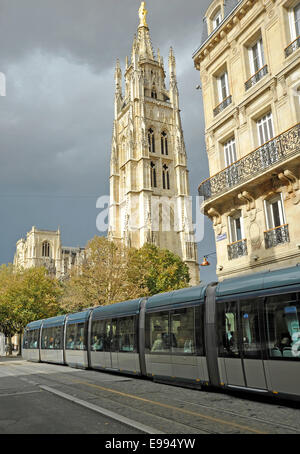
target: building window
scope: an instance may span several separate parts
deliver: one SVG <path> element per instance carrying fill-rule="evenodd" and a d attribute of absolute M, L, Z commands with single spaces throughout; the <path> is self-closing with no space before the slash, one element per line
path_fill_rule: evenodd
<path fill-rule="evenodd" d="M 157 187 L 157 183 L 156 170 L 155 165 L 152 161 L 151 164 L 151 187 L 157 188 L 155 187 Z"/>
<path fill-rule="evenodd" d="M 273 123 L 272 114 L 271 112 L 260 118 L 257 122 L 258 134 L 259 144 L 260 146 L 269 141 L 274 137 L 274 130 Z"/>
<path fill-rule="evenodd" d="M 251 73 L 252 75 L 256 73 L 262 68 L 264 67 L 265 63 L 263 44 L 262 38 L 260 38 L 249 50 L 250 65 Z"/>
<path fill-rule="evenodd" d="M 224 151 L 225 167 L 227 167 L 234 163 L 236 160 L 237 162 L 236 149 L 235 138 L 232 138 L 224 144 Z"/>
<path fill-rule="evenodd" d="M 155 153 L 155 139 L 154 132 L 151 127 L 148 131 L 148 140 L 149 148 L 149 152 Z"/>
<path fill-rule="evenodd" d="M 224 159 L 225 165 L 226 179 L 228 186 L 232 186 L 238 182 L 240 178 L 240 169 L 238 165 L 234 165 L 234 164 L 237 160 L 236 149 L 235 138 L 232 138 L 224 144 Z"/>
<path fill-rule="evenodd" d="M 213 111 L 215 116 L 224 110 L 232 101 L 232 96 L 230 95 L 229 88 L 228 74 L 226 70 L 221 76 L 217 77 L 217 85 L 218 97 L 219 103 Z"/>
<path fill-rule="evenodd" d="M 167 134 L 166 132 L 162 132 L 161 137 L 161 153 L 164 155 L 168 155 L 168 139 Z"/>
<path fill-rule="evenodd" d="M 163 166 L 162 176 L 163 182 L 163 189 L 170 189 L 170 185 L 169 170 L 167 165 L 165 163 Z"/>
<path fill-rule="evenodd" d="M 218 88 L 219 102 L 221 102 L 228 98 L 229 94 L 229 91 L 228 74 L 226 70 L 218 79 Z"/>
<path fill-rule="evenodd" d="M 288 225 L 286 223 L 282 194 L 279 194 L 274 197 L 268 200 L 264 200 L 265 206 L 265 211 L 266 219 L 267 231 L 264 232 L 265 244 L 266 249 L 272 248 L 277 246 L 280 244 L 286 243 L 290 241 Z"/>
<path fill-rule="evenodd" d="M 228 220 L 229 224 L 229 229 L 231 244 L 228 245 L 228 259 L 231 260 L 239 258 L 244 256 L 248 254 L 247 247 L 247 241 L 244 237 L 244 232 L 243 219 L 241 215 L 241 211 L 238 211 L 235 215 L 229 216 Z"/>
<path fill-rule="evenodd" d="M 50 257 L 50 243 L 46 241 L 45 241 L 42 246 L 42 257 Z"/>
<path fill-rule="evenodd" d="M 300 3 L 298 3 L 292 10 L 291 8 L 289 15 L 290 23 L 291 39 L 294 40 L 300 35 Z"/>
<path fill-rule="evenodd" d="M 245 89 L 247 90 L 253 86 L 263 78 L 268 72 L 268 67 L 265 63 L 262 37 L 252 47 L 248 49 L 249 55 L 250 69 L 251 75 L 250 79 L 247 80 L 245 84 Z"/>
<path fill-rule="evenodd" d="M 277 228 L 285 224 L 285 218 L 284 207 L 283 203 L 282 194 L 279 194 L 274 197 L 268 200 L 265 200 L 265 206 L 266 222 L 267 228 L 268 230 Z"/>
<path fill-rule="evenodd" d="M 241 215 L 241 211 L 238 211 L 238 213 L 232 216 L 229 216 L 228 221 L 229 219 L 229 225 L 230 237 L 231 243 L 237 242 L 243 239 L 244 238 L 243 225 L 243 220 Z"/>

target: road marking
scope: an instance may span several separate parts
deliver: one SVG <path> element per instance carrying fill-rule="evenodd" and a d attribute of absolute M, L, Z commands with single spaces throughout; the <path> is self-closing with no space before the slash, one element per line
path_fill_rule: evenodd
<path fill-rule="evenodd" d="M 162 434 L 164 433 L 148 426 L 141 424 L 126 417 L 122 416 L 103 408 L 88 402 L 84 401 L 73 396 L 62 392 L 48 386 L 40 385 L 40 388 L 75 403 L 115 420 L 124 424 L 135 428 L 145 433 L 150 434 Z"/>
<path fill-rule="evenodd" d="M 0 399 L 1 397 L 14 396 L 22 395 L 27 394 L 38 393 L 42 392 L 40 390 L 36 390 L 34 391 L 28 391 L 12 393 L 2 394 L 0 392 Z"/>
<path fill-rule="evenodd" d="M 101 390 L 116 394 L 129 398 L 141 401 L 155 405 L 165 408 L 173 410 L 186 414 L 206 419 L 212 422 L 230 426 L 240 429 L 244 431 L 244 430 L 259 434 L 266 434 L 266 433 L 253 428 L 224 420 L 199 413 L 184 409 L 176 407 L 170 405 L 136 396 L 118 391 L 108 388 L 103 387 L 98 385 L 78 381 L 77 383 L 92 387 L 97 388 Z"/>

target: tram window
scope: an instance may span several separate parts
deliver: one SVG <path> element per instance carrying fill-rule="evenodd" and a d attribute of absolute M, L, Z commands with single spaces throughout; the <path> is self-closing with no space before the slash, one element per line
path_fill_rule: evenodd
<path fill-rule="evenodd" d="M 253 299 L 248 301 L 247 300 L 240 303 L 240 311 L 241 329 L 243 356 L 246 358 L 261 358 L 261 346 L 259 329 L 258 310 L 258 300 Z"/>
<path fill-rule="evenodd" d="M 299 293 L 294 293 L 292 294 L 280 295 L 268 297 L 266 305 L 267 338 L 269 355 L 272 359 L 295 360 L 300 360 L 300 300 Z"/>
<path fill-rule="evenodd" d="M 106 325 L 104 320 L 96 320 L 98 321 L 93 321 L 92 325 L 91 338 L 91 349 L 94 351 L 99 351 L 99 352 L 104 350 L 104 347 L 106 335 L 106 331 L 105 329 Z"/>
<path fill-rule="evenodd" d="M 171 313 L 171 332 L 170 341 L 172 353 L 189 354 L 195 354 L 196 351 L 195 346 L 195 308 L 185 308 L 183 309 L 177 310 Z"/>
<path fill-rule="evenodd" d="M 169 332 L 169 312 L 163 312 L 159 313 L 153 313 L 147 314 L 146 319 L 146 348 L 152 352 L 157 353 L 161 352 L 165 353 L 170 351 Z"/>
<path fill-rule="evenodd" d="M 80 324 L 75 324 L 76 330 L 75 339 L 74 341 L 76 350 L 84 350 L 86 349 L 85 340 L 85 323 L 78 323 Z"/>
<path fill-rule="evenodd" d="M 217 303 L 217 323 L 218 345 L 219 356 L 232 357 L 239 357 L 240 355 L 238 345 L 238 324 L 237 305 L 237 301 L 227 302 Z"/>
<path fill-rule="evenodd" d="M 66 349 L 73 350 L 75 350 L 75 343 L 76 329 L 76 325 L 74 324 L 68 324 L 66 328 L 66 340 L 67 338 L 66 345 Z"/>
<path fill-rule="evenodd" d="M 30 331 L 25 330 L 27 331 L 24 332 L 23 339 L 23 349 L 27 349 L 29 348 L 30 340 Z"/>
<path fill-rule="evenodd" d="M 135 350 L 135 317 L 128 317 L 124 318 L 118 319 L 118 331 L 119 347 L 119 351 L 122 352 L 134 352 Z"/>
<path fill-rule="evenodd" d="M 63 327 L 61 326 L 56 326 L 58 327 L 54 327 L 44 328 L 42 332 L 42 349 L 53 349 L 57 350 L 62 349 L 63 341 Z"/>

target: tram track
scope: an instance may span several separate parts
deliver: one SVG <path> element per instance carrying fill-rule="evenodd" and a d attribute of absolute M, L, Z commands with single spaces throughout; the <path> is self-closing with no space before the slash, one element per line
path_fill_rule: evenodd
<path fill-rule="evenodd" d="M 206 408 L 210 410 L 216 411 L 224 413 L 241 418 L 249 419 L 252 421 L 256 421 L 264 424 L 294 431 L 298 433 L 300 433 L 300 428 L 296 428 L 296 427 L 279 423 L 261 418 L 245 415 L 241 413 L 237 413 L 232 411 L 203 404 L 193 403 L 194 402 L 185 401 L 178 399 L 172 399 L 175 401 L 185 403 L 185 404 L 192 405 L 197 407 Z"/>
<path fill-rule="evenodd" d="M 80 398 L 90 403 L 98 398 L 101 402 L 92 402 L 109 411 L 113 402 L 115 412 L 120 412 L 120 416 L 124 418 L 128 417 L 137 421 L 150 421 L 149 426 L 155 428 L 162 427 L 168 429 L 162 433 L 170 433 L 170 426 L 176 428 L 177 433 L 190 433 L 191 429 L 201 433 L 212 434 L 235 433 L 252 433 L 256 434 L 277 433 L 276 431 L 268 428 L 280 429 L 294 433 L 300 433 L 300 428 L 274 421 L 210 405 L 177 398 L 171 393 L 164 396 L 165 391 L 159 389 L 158 393 L 163 393 L 163 400 L 153 400 L 140 395 L 111 387 L 115 385 L 119 387 L 122 380 L 116 380 L 120 377 L 111 378 L 110 387 L 104 385 L 91 382 L 96 377 L 83 377 L 86 371 L 73 370 L 68 374 L 61 374 L 55 377 L 59 372 L 51 369 L 51 373 L 47 374 L 39 366 L 35 372 L 31 367 L 31 378 L 26 374 L 27 368 L 23 369 L 22 364 L 15 364 L 13 368 L 8 368 L 17 370 L 20 379 L 24 372 L 23 380 L 40 387 L 46 385 L 54 388 L 59 392 L 64 391 L 74 398 Z M 236 419 L 236 421 L 222 418 L 222 414 Z M 198 411 L 201 407 L 207 413 Z M 251 424 L 239 421 L 249 420 Z M 127 412 L 129 407 L 134 413 Z M 153 391 L 149 389 L 150 396 Z M 208 415 L 209 410 L 213 415 Z M 128 381 L 134 381 L 131 377 Z M 182 404 L 184 408 L 177 406 Z M 13 375 L 12 370 L 9 375 Z"/>

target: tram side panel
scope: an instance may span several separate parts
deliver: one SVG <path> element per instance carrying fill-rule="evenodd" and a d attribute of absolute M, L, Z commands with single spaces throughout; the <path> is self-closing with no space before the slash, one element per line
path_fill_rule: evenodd
<path fill-rule="evenodd" d="M 40 352 L 39 348 L 40 344 L 40 329 L 31 329 L 27 328 L 24 332 L 23 340 L 22 357 L 26 360 L 35 362 L 39 362 L 40 360 Z"/>
<path fill-rule="evenodd" d="M 90 338 L 90 346 L 91 368 L 103 370 L 114 370 L 120 372 L 140 375 L 141 373 L 138 349 L 138 314 L 112 318 L 102 318 L 101 311 L 93 311 L 91 319 Z"/>
<path fill-rule="evenodd" d="M 203 328 L 203 323 L 204 305 L 199 303 L 189 307 L 174 308 L 150 311 L 146 313 L 146 336 L 145 355 L 147 375 L 158 381 L 165 381 L 177 382 L 197 387 L 208 381 L 208 376 L 205 355 Z"/>
<path fill-rule="evenodd" d="M 88 310 L 82 312 L 68 315 L 66 319 L 65 330 L 65 363 L 71 367 L 86 369 L 89 367 L 88 341 L 88 336 L 89 318 L 92 310 Z"/>
<path fill-rule="evenodd" d="M 42 362 L 46 362 L 58 364 L 64 364 L 64 330 L 65 316 L 60 316 L 52 319 L 48 319 L 44 321 L 41 329 L 41 343 L 40 358 Z"/>

